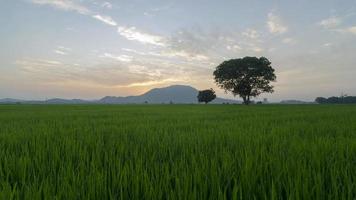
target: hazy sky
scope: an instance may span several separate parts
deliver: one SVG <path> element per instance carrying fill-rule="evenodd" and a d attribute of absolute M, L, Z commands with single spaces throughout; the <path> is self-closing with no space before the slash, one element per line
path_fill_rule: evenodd
<path fill-rule="evenodd" d="M 352 95 L 356 95 L 356 0 L 307 0 L 291 1 L 183 0 L 3 0 L 0 4 L 0 98 L 8 97 L 30 99 L 42 99 L 54 97 L 96 99 L 108 95 L 122 96 L 139 94 L 151 88 L 179 84 L 190 85 L 199 89 L 214 88 L 220 96 L 231 97 L 215 86 L 212 74 L 216 66 L 225 60 L 247 56 L 265 56 L 271 61 L 277 75 L 274 95 L 261 95 L 271 100 L 292 99 L 312 100 L 318 96 L 339 95 L 343 92 Z"/>

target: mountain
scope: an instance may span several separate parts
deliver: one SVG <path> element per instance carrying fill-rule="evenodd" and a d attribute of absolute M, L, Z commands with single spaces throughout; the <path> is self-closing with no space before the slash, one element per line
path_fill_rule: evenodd
<path fill-rule="evenodd" d="M 20 103 L 25 101 L 23 100 L 9 98 L 3 98 L 5 99 L 0 99 L 0 103 Z"/>
<path fill-rule="evenodd" d="M 55 98 L 53 99 L 49 99 L 45 101 L 44 102 L 44 103 L 49 104 L 84 104 L 93 103 L 90 101 L 78 99 L 65 99 Z"/>
<path fill-rule="evenodd" d="M 190 86 L 182 85 L 173 85 L 168 87 L 160 88 L 156 88 L 149 91 L 141 95 L 135 96 L 119 97 L 111 96 L 107 96 L 99 100 L 92 101 L 77 99 L 62 99 L 58 98 L 50 99 L 43 101 L 28 101 L 13 99 L 0 99 L 0 103 L 6 104 L 7 103 L 17 103 L 40 104 L 141 104 L 145 103 L 152 104 L 167 104 L 171 103 L 180 104 L 185 104 L 198 103 L 197 98 L 198 90 Z M 210 103 L 215 104 L 220 104 L 224 103 L 235 104 L 242 103 L 239 101 L 229 99 L 217 98 Z"/>
<path fill-rule="evenodd" d="M 190 86 L 180 85 L 173 85 L 168 87 L 160 88 L 156 88 L 149 91 L 143 94 L 138 96 L 118 97 L 108 96 L 103 98 L 99 100 L 100 103 L 113 104 L 122 104 L 135 103 L 140 104 L 138 103 L 160 104 L 165 104 L 172 103 L 181 104 L 198 103 L 197 98 L 198 90 Z M 225 103 L 241 103 L 238 101 L 228 99 L 217 98 L 210 103 L 214 103 L 218 104 Z"/>

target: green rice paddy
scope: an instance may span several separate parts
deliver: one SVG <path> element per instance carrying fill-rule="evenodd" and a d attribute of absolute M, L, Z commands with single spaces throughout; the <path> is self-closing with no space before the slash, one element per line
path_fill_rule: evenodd
<path fill-rule="evenodd" d="M 0 105 L 0 199 L 241 199 L 356 199 L 356 105 L 300 105 L 296 106 L 272 105 L 253 106 L 231 105 Z"/>

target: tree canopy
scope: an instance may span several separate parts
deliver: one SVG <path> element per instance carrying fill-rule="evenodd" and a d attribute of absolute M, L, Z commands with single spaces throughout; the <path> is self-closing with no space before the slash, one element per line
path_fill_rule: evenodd
<path fill-rule="evenodd" d="M 205 102 L 205 104 L 206 104 L 215 99 L 216 97 L 215 91 L 212 89 L 207 89 L 209 90 L 205 90 L 199 91 L 197 98 L 198 98 L 198 102 Z"/>
<path fill-rule="evenodd" d="M 276 76 L 270 62 L 267 58 L 263 57 L 258 58 L 256 57 L 243 57 L 245 58 L 232 59 L 224 62 L 219 65 L 213 73 L 215 81 L 219 87 L 226 91 L 230 91 L 234 96 L 239 95 L 243 100 L 246 105 L 250 104 L 250 98 L 255 97 L 265 92 L 270 93 L 274 92 L 273 86 L 269 83 L 276 80 Z"/>
<path fill-rule="evenodd" d="M 316 103 L 323 104 L 356 104 L 356 96 L 343 96 L 337 97 L 333 96 L 333 97 L 326 98 L 322 97 L 317 97 L 315 100 Z"/>

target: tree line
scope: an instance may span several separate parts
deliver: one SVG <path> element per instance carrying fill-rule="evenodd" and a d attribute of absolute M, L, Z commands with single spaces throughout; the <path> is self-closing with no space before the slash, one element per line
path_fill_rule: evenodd
<path fill-rule="evenodd" d="M 316 103 L 323 104 L 355 104 L 356 102 L 356 96 L 351 96 L 343 95 L 339 97 L 332 96 L 334 97 L 325 98 L 323 97 L 317 97 L 315 100 Z"/>

